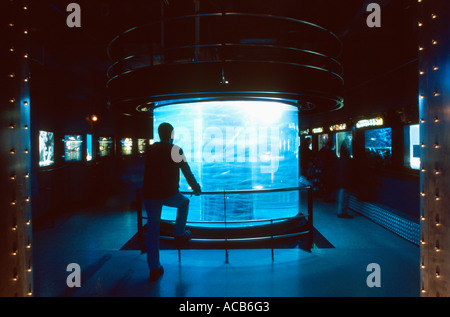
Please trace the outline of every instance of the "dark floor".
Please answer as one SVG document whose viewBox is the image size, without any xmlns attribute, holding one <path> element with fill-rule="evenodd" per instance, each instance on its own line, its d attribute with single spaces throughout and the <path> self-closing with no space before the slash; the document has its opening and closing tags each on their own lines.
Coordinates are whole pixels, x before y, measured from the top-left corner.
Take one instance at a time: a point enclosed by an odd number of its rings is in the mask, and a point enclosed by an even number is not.
<svg viewBox="0 0 450 317">
<path fill-rule="evenodd" d="M 225 250 L 186 249 L 181 251 L 181 262 L 178 262 L 178 250 L 161 250 L 161 261 L 166 273 L 156 283 L 149 283 L 146 255 L 137 250 L 119 250 L 136 234 L 136 212 L 128 208 L 96 208 L 92 210 L 82 210 L 58 218 L 54 228 L 47 228 L 34 232 L 34 287 L 36 296 L 146 296 L 183 297 L 218 296 L 222 297 L 331 296 L 357 297 L 366 296 L 396 296 L 400 297 L 419 296 L 419 248 L 358 214 L 352 219 L 339 219 L 335 212 L 336 205 L 314 199 L 314 227 L 335 248 L 325 247 L 320 243 L 310 253 L 297 248 L 275 249 L 273 262 L 270 249 L 233 249 L 228 251 L 229 263 L 225 264 Z M 67 288 L 66 281 L 69 274 L 66 270 L 68 263 L 78 263 L 81 268 L 81 288 Z M 370 273 L 366 267 L 371 263 L 379 263 L 381 271 L 381 287 L 367 287 L 366 280 Z"/>
</svg>

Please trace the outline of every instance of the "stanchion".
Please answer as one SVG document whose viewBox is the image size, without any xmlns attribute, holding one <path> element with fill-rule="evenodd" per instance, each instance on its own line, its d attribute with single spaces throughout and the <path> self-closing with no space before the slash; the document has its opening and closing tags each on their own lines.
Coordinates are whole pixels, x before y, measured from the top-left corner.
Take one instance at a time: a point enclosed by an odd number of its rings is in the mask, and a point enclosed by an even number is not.
<svg viewBox="0 0 450 317">
<path fill-rule="evenodd" d="M 270 220 L 271 228 L 271 249 L 272 263 L 274 260 L 274 237 L 273 233 L 274 235 L 273 224 L 273 219 Z"/>
<path fill-rule="evenodd" d="M 142 255 L 144 252 L 143 234 L 143 230 L 142 219 L 143 219 L 142 212 L 142 202 L 141 189 L 137 189 L 136 192 L 136 201 L 137 217 L 137 221 L 138 241 L 139 245 Z"/>
<path fill-rule="evenodd" d="M 308 186 L 307 189 L 307 194 L 308 214 L 308 224 L 310 232 L 309 233 L 309 249 L 311 250 L 314 240 L 314 234 L 313 215 L 313 190 L 312 186 Z M 299 196 L 300 194 L 300 189 L 299 191 Z"/>
<path fill-rule="evenodd" d="M 224 198 L 224 216 L 225 234 L 225 263 L 227 264 L 229 263 L 228 252 L 228 243 L 227 224 L 227 220 L 226 203 L 226 193 L 225 191 L 223 192 Z"/>
</svg>

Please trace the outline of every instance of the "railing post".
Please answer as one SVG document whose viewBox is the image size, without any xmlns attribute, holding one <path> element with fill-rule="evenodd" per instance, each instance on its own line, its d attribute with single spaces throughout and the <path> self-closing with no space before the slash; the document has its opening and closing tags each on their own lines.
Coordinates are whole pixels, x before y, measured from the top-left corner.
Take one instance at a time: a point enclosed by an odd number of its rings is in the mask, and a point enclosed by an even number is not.
<svg viewBox="0 0 450 317">
<path fill-rule="evenodd" d="M 138 233 L 141 233 L 142 231 L 142 204 L 140 192 L 140 189 L 137 189 L 136 192 L 137 218 L 137 225 Z"/>
<path fill-rule="evenodd" d="M 313 190 L 312 186 L 308 186 L 307 189 L 307 194 L 308 214 L 308 224 L 310 231 L 309 233 L 310 237 L 310 241 L 309 245 L 311 249 L 314 239 L 314 234 L 313 215 Z"/>
<path fill-rule="evenodd" d="M 308 186 L 307 190 L 308 194 L 308 220 L 311 227 L 313 227 L 313 190 L 312 186 Z"/>
<path fill-rule="evenodd" d="M 224 201 L 224 216 L 225 234 L 225 263 L 227 264 L 229 263 L 228 252 L 227 245 L 228 247 L 228 242 L 227 235 L 228 237 L 227 230 L 227 221 L 226 204 L 226 193 L 225 189 L 223 193 Z"/>
<path fill-rule="evenodd" d="M 142 212 L 142 202 L 143 204 L 141 197 L 141 189 L 138 188 L 136 191 L 136 199 L 137 219 L 137 224 L 138 238 L 138 242 L 141 250 L 141 254 L 145 253 L 144 252 L 143 241 L 143 236 L 142 238 L 143 233 L 143 229 L 142 220 L 143 219 Z"/>
<path fill-rule="evenodd" d="M 271 249 L 272 263 L 274 260 L 274 239 L 273 232 L 274 234 L 273 225 L 273 219 L 270 220 L 271 228 Z"/>
</svg>

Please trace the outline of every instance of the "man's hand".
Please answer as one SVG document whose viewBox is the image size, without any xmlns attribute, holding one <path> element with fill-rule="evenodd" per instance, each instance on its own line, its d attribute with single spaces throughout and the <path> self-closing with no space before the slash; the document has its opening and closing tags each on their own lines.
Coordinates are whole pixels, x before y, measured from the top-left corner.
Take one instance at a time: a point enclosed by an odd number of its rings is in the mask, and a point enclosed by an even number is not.
<svg viewBox="0 0 450 317">
<path fill-rule="evenodd" d="M 200 196 L 201 192 L 201 189 L 199 185 L 197 187 L 196 185 L 193 189 L 193 193 L 191 195 L 192 198 L 192 195 L 199 196 Z"/>
</svg>

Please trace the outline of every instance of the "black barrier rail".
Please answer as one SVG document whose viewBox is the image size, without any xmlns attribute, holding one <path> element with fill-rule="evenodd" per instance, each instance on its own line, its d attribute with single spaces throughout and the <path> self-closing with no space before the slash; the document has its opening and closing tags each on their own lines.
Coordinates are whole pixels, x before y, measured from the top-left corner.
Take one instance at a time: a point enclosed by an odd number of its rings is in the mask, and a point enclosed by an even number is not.
<svg viewBox="0 0 450 317">
<path fill-rule="evenodd" d="M 239 243 L 261 241 L 271 241 L 288 238 L 298 237 L 307 234 L 307 249 L 310 250 L 312 246 L 314 230 L 313 223 L 313 191 L 311 186 L 295 187 L 275 189 L 230 190 L 224 191 L 209 191 L 201 192 L 200 195 L 223 195 L 224 199 L 224 221 L 187 221 L 187 226 L 190 224 L 223 224 L 225 235 L 223 238 L 193 238 L 189 241 L 196 242 L 221 242 L 225 243 L 225 263 L 228 263 L 228 243 L 231 242 Z M 289 191 L 298 191 L 299 194 L 298 199 L 298 215 L 291 217 L 273 218 L 267 219 L 239 220 L 227 221 L 226 197 L 229 195 L 238 194 L 272 193 L 277 192 L 287 192 Z M 227 224 L 251 223 L 254 224 L 263 223 L 270 223 L 271 233 L 270 235 L 259 236 L 240 238 L 229 237 L 227 233 Z M 138 188 L 136 192 L 137 214 L 137 227 L 139 243 L 141 249 L 141 253 L 145 253 L 144 242 L 144 227 L 143 220 L 148 218 L 143 216 L 143 203 L 142 190 Z M 292 233 L 280 234 L 276 234 L 273 230 L 274 223 L 298 219 L 303 219 L 306 218 L 306 223 L 302 226 L 305 230 Z M 307 215 L 300 214 L 301 206 L 301 190 L 307 190 Z M 272 242 L 271 247 L 272 260 L 274 260 L 274 248 Z M 181 261 L 180 245 L 177 245 L 178 249 L 179 261 Z M 169 240 L 174 240 L 174 237 L 164 236 L 160 237 Z M 192 192 L 182 191 L 181 193 L 187 195 L 192 195 Z M 174 223 L 174 220 L 165 220 L 161 220 L 170 223 Z"/>
</svg>

